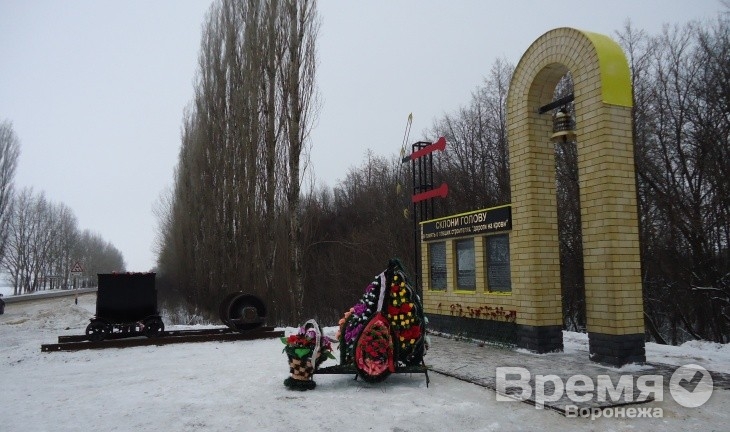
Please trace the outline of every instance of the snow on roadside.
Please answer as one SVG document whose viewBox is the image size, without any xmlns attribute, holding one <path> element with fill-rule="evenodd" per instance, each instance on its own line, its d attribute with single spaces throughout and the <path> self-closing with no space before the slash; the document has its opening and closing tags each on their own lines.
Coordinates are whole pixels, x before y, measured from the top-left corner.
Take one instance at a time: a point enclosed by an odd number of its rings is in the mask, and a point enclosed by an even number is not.
<svg viewBox="0 0 730 432">
<path fill-rule="evenodd" d="M 74 305 L 72 297 L 8 305 L 5 315 L 0 315 L 0 404 L 4 412 L 0 425 L 2 432 L 49 431 L 226 431 L 233 430 L 286 431 L 312 430 L 323 431 L 441 431 L 650 430 L 720 430 L 729 423 L 730 401 L 729 392 L 717 392 L 707 405 L 692 411 L 664 402 L 665 419 L 572 419 L 519 402 L 497 402 L 494 391 L 433 373 L 428 389 L 422 375 L 396 375 L 379 384 L 367 384 L 346 375 L 316 375 L 317 388 L 306 393 L 287 390 L 282 383 L 289 372 L 279 339 L 251 341 L 216 342 L 71 352 L 41 353 L 40 344 L 54 342 L 59 335 L 82 333 L 94 311 L 95 294 L 79 296 L 79 305 Z"/>
</svg>

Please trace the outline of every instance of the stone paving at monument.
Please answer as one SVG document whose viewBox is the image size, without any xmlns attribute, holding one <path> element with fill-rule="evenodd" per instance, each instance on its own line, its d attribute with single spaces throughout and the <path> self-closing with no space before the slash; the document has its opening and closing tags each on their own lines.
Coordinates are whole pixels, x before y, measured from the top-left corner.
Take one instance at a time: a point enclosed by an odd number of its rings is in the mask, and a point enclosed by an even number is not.
<svg viewBox="0 0 730 432">
<path fill-rule="evenodd" d="M 663 381 L 665 398 L 669 396 L 668 387 L 669 381 L 677 366 L 649 362 L 643 365 L 628 365 L 621 368 L 610 367 L 591 361 L 587 350 L 538 354 L 519 349 L 492 345 L 467 340 L 431 335 L 431 346 L 424 359 L 426 364 L 430 370 L 494 390 L 497 390 L 496 367 L 519 367 L 527 369 L 531 373 L 530 382 L 533 394 L 524 403 L 535 404 L 535 375 L 558 375 L 565 384 L 570 376 L 580 374 L 588 376 L 595 381 L 599 375 L 608 375 L 615 386 L 621 375 L 663 375 Z M 545 407 L 566 415 L 566 407 L 572 405 L 582 408 L 602 408 L 625 405 L 640 406 L 635 401 L 641 392 L 635 387 L 632 400 L 627 402 L 623 395 L 617 402 L 608 397 L 602 403 L 594 397 L 590 401 L 577 403 L 569 400 L 565 392 L 562 398 L 554 402 L 544 402 Z M 730 374 L 711 371 L 715 389 L 730 390 Z M 545 395 L 553 395 L 554 388 L 549 381 L 545 387 Z M 521 391 L 515 388 L 510 393 L 519 395 Z"/>
</svg>

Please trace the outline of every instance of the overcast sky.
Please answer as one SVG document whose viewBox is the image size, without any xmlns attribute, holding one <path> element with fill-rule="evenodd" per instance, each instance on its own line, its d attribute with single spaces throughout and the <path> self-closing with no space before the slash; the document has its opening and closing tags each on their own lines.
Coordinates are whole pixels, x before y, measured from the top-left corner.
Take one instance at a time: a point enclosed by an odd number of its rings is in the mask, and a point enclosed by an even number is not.
<svg viewBox="0 0 730 432">
<path fill-rule="evenodd" d="M 0 0 L 0 120 L 11 120 L 22 147 L 15 187 L 32 187 L 52 201 L 67 204 L 78 218 L 80 229 L 91 229 L 122 251 L 129 271 L 149 271 L 157 262 L 152 247 L 158 225 L 152 210 L 161 192 L 171 185 L 180 145 L 180 127 L 185 106 L 192 100 L 201 28 L 210 0 L 78 0 L 72 1 Z M 724 8 L 718 0 L 616 0 L 605 2 L 583 0 L 463 1 L 325 0 L 318 3 L 322 23 L 318 42 L 318 83 L 322 107 L 312 135 L 311 170 L 320 185 L 335 186 L 350 168 L 360 165 L 368 149 L 386 157 L 399 152 L 408 114 L 414 113 L 410 143 L 419 140 L 435 119 L 464 105 L 499 56 L 515 64 L 533 41 L 552 28 L 568 26 L 613 36 L 630 18 L 634 27 L 658 35 L 664 23 L 677 24 L 716 17 Z"/>
</svg>

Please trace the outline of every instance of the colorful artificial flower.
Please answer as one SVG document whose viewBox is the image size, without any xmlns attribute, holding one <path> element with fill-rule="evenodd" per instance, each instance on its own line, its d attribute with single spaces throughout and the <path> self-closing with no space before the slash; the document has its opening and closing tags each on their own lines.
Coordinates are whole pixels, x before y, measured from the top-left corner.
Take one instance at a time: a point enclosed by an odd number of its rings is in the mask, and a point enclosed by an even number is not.
<svg viewBox="0 0 730 432">
<path fill-rule="evenodd" d="M 305 329 L 301 326 L 296 333 L 280 339 L 285 346 L 283 350 L 288 356 L 303 359 L 309 358 L 312 354 L 316 346 L 316 333 L 313 328 Z M 332 350 L 331 341 L 325 335 L 321 335 L 320 340 L 319 357 L 316 361 L 322 361 L 325 359 L 335 359 Z"/>
<path fill-rule="evenodd" d="M 338 339 L 340 343 L 341 364 L 355 363 L 361 371 L 366 371 L 371 375 L 377 375 L 377 371 L 383 368 L 384 355 L 392 361 L 414 364 L 421 361 L 424 349 L 424 327 L 420 299 L 408 282 L 399 263 L 394 261 L 389 264 L 389 269 L 379 275 L 367 286 L 361 299 L 339 320 Z M 379 315 L 385 323 L 388 344 L 383 345 L 385 339 L 375 336 L 384 329 L 376 327 L 377 331 L 373 332 L 373 327 L 367 328 L 375 319 L 380 320 Z M 397 355 L 397 360 L 392 356 Z"/>
</svg>

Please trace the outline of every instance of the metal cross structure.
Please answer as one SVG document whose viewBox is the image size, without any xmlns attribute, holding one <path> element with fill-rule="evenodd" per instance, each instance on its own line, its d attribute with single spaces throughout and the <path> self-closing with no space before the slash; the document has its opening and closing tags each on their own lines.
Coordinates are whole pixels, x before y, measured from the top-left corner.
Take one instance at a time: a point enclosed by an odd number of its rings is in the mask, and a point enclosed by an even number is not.
<svg viewBox="0 0 730 432">
<path fill-rule="evenodd" d="M 412 180 L 412 204 L 414 247 L 414 261 L 415 267 L 414 276 L 416 289 L 420 291 L 420 275 L 421 271 L 420 252 L 420 222 L 434 218 L 433 198 L 438 197 L 445 198 L 448 193 L 448 185 L 444 183 L 434 189 L 433 168 L 433 152 L 446 150 L 446 141 L 444 137 L 440 137 L 435 143 L 420 141 L 412 144 L 412 153 L 402 159 L 403 163 L 411 162 Z"/>
</svg>

